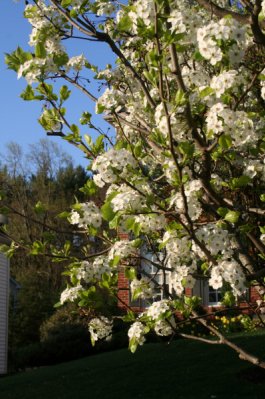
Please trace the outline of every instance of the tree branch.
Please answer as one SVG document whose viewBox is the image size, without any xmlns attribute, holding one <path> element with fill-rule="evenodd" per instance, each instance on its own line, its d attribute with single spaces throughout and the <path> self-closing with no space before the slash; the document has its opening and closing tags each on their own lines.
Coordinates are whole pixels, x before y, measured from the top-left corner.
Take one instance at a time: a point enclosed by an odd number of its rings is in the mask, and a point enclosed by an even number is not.
<svg viewBox="0 0 265 399">
<path fill-rule="evenodd" d="M 210 0 L 196 0 L 198 4 L 211 13 L 212 13 L 220 19 L 228 15 L 232 16 L 233 18 L 242 24 L 246 24 L 250 23 L 250 15 L 248 14 L 241 14 L 225 8 L 220 7 Z"/>
</svg>

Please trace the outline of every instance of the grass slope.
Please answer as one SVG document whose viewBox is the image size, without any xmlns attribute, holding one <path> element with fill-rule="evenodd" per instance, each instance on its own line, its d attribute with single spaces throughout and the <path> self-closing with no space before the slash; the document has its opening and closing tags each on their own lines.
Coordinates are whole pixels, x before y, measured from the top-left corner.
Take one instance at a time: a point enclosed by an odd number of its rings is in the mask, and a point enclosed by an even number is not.
<svg viewBox="0 0 265 399">
<path fill-rule="evenodd" d="M 39 369 L 6 377 L 0 379 L 0 399 L 79 399 L 83 398 L 92 399 L 125 399 L 136 398 L 152 399 L 156 398 L 165 399 L 208 399 L 234 398 L 265 399 L 265 377 L 261 383 L 250 382 L 239 375 L 243 371 L 254 368 L 247 363 L 239 360 L 235 353 L 225 347 L 180 340 L 167 344 L 148 344 L 141 348 L 133 355 L 126 350 L 105 353 L 71 362 Z M 256 333 L 243 338 L 239 336 L 235 338 L 235 342 L 244 342 L 244 347 L 265 357 L 265 335 Z"/>
</svg>

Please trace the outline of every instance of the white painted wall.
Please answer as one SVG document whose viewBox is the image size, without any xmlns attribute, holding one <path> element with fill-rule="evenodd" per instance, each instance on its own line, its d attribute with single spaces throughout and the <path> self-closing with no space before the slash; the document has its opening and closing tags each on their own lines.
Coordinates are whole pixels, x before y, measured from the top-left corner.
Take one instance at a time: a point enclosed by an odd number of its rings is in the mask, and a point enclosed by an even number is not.
<svg viewBox="0 0 265 399">
<path fill-rule="evenodd" d="M 7 357 L 8 335 L 8 315 L 9 293 L 9 261 L 4 255 L 0 253 L 0 374 L 5 374 L 7 371 Z"/>
</svg>

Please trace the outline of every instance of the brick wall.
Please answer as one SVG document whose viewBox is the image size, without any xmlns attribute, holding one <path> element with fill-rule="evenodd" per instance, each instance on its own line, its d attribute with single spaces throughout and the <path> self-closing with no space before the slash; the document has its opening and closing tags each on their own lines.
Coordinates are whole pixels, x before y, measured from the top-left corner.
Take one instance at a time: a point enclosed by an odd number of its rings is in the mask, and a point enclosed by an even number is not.
<svg viewBox="0 0 265 399">
<path fill-rule="evenodd" d="M 129 303 L 129 282 L 127 278 L 125 276 L 125 267 L 124 263 L 119 265 L 118 282 L 118 296 L 120 299 L 120 301 L 118 301 L 118 306 L 121 308 L 126 308 L 126 304 L 128 307 Z M 128 240 L 129 236 L 128 233 L 126 233 L 119 229 L 118 234 L 120 240 Z"/>
</svg>

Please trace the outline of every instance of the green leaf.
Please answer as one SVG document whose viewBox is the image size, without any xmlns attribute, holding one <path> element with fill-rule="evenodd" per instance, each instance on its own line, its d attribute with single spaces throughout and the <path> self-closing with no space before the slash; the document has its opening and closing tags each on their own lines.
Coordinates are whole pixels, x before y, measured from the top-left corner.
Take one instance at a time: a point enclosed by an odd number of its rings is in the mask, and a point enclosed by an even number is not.
<svg viewBox="0 0 265 399">
<path fill-rule="evenodd" d="M 265 234 L 265 226 L 259 226 L 260 232 L 263 234 Z"/>
<path fill-rule="evenodd" d="M 260 200 L 263 202 L 265 202 L 265 194 L 261 194 L 260 196 Z"/>
<path fill-rule="evenodd" d="M 232 223 L 237 223 L 238 220 L 240 215 L 240 212 L 236 211 L 228 211 L 226 214 L 224 219 L 229 222 Z"/>
<path fill-rule="evenodd" d="M 126 148 L 127 144 L 127 142 L 125 142 L 125 140 L 120 139 L 115 145 L 115 149 L 118 150 L 123 149 L 121 148 Z"/>
<path fill-rule="evenodd" d="M 95 184 L 93 180 L 88 180 L 85 185 L 81 188 L 78 190 L 84 193 L 89 196 L 96 194 L 98 190 L 98 186 Z"/>
<path fill-rule="evenodd" d="M 141 246 L 143 242 L 141 238 L 139 238 L 135 239 L 132 243 L 132 246 L 135 248 L 139 248 Z"/>
<path fill-rule="evenodd" d="M 115 229 L 118 228 L 120 219 L 121 216 L 118 214 L 116 214 L 114 218 L 109 222 L 109 226 L 111 229 Z"/>
<path fill-rule="evenodd" d="M 136 353 L 135 352 L 138 346 L 138 343 L 135 337 L 134 336 L 131 340 L 130 338 L 129 345 L 129 349 L 132 353 Z"/>
<path fill-rule="evenodd" d="M 70 126 L 70 128 L 73 133 L 75 137 L 79 137 L 79 129 L 77 125 L 73 124 Z"/>
<path fill-rule="evenodd" d="M 90 146 L 93 144 L 93 141 L 90 135 L 86 134 L 85 133 L 84 138 L 85 140 L 89 147 Z"/>
<path fill-rule="evenodd" d="M 105 106 L 99 103 L 97 103 L 96 106 L 96 113 L 99 114 L 103 113 L 105 109 Z"/>
<path fill-rule="evenodd" d="M 92 147 L 93 152 L 97 155 L 97 154 L 101 153 L 104 149 L 104 136 L 102 135 L 100 135 L 96 140 L 94 145 Z"/>
<path fill-rule="evenodd" d="M 135 222 L 134 218 L 128 218 L 125 222 L 125 226 L 127 230 L 132 230 L 134 226 Z"/>
<path fill-rule="evenodd" d="M 238 178 L 233 178 L 229 183 L 229 187 L 234 190 L 235 189 L 241 188 L 246 186 L 251 182 L 251 178 L 249 176 L 243 175 Z"/>
<path fill-rule="evenodd" d="M 259 80 L 264 81 L 265 81 L 265 75 L 264 74 L 260 74 L 258 77 Z"/>
<path fill-rule="evenodd" d="M 91 121 L 91 117 L 92 117 L 91 113 L 87 112 L 83 112 L 81 117 L 80 120 L 81 125 L 85 125 L 87 124 L 89 125 Z"/>
<path fill-rule="evenodd" d="M 203 61 L 204 59 L 204 58 L 199 51 L 197 51 L 193 54 L 193 58 L 197 61 Z"/>
<path fill-rule="evenodd" d="M 228 229 L 228 224 L 223 220 L 218 220 L 216 224 L 217 227 L 221 229 L 226 230 Z"/>
<path fill-rule="evenodd" d="M 64 245 L 63 249 L 64 251 L 64 255 L 67 256 L 68 256 L 71 249 L 71 242 L 68 240 L 67 240 Z"/>
<path fill-rule="evenodd" d="M 186 101 L 186 95 L 183 91 L 179 89 L 176 94 L 175 99 L 175 105 L 177 106 L 181 106 L 185 105 Z"/>
<path fill-rule="evenodd" d="M 246 234 L 250 232 L 254 229 L 254 226 L 250 224 L 246 224 L 239 226 L 239 229 L 241 233 L 245 233 Z"/>
<path fill-rule="evenodd" d="M 232 144 L 232 140 L 231 136 L 227 134 L 224 134 L 219 137 L 218 142 L 221 148 L 226 150 L 230 148 L 231 148 Z"/>
<path fill-rule="evenodd" d="M 48 98 L 52 100 L 53 100 L 57 101 L 58 97 L 53 91 L 53 86 L 49 84 L 45 83 L 42 83 L 38 85 L 36 89 L 40 94 L 42 94 Z M 53 109 L 49 109 L 45 112 L 55 115 L 57 115 L 56 111 Z M 61 113 L 62 111 L 64 109 L 61 109 Z"/>
<path fill-rule="evenodd" d="M 181 43 L 176 43 L 175 46 L 176 50 L 178 53 L 182 53 L 186 51 L 188 47 L 185 45 L 179 44 Z"/>
<path fill-rule="evenodd" d="M 46 56 L 46 50 L 44 44 L 42 42 L 38 42 L 35 47 L 35 54 L 37 58 L 45 58 Z"/>
<path fill-rule="evenodd" d="M 141 231 L 141 227 L 140 223 L 134 223 L 134 225 L 132 229 L 133 232 L 136 238 L 137 237 L 139 236 Z"/>
<path fill-rule="evenodd" d="M 132 280 L 136 279 L 137 275 L 135 268 L 131 267 L 130 268 L 126 268 L 125 271 L 125 277 L 130 280 Z"/>
<path fill-rule="evenodd" d="M 43 214 L 46 210 L 46 208 L 44 204 L 40 201 L 39 201 L 35 204 L 34 208 L 34 212 L 37 214 Z"/>
<path fill-rule="evenodd" d="M 58 53 L 60 54 L 56 54 L 53 56 L 53 60 L 55 64 L 59 67 L 61 67 L 68 63 L 69 58 L 67 54 L 65 53 Z"/>
<path fill-rule="evenodd" d="M 66 219 L 72 214 L 70 212 L 64 211 L 65 212 L 61 212 L 61 213 L 57 215 L 57 217 L 62 219 Z"/>
<path fill-rule="evenodd" d="M 198 307 L 201 303 L 202 299 L 199 297 L 195 296 L 189 297 L 185 296 L 184 299 L 185 304 L 189 306 L 192 309 L 194 309 Z"/>
<path fill-rule="evenodd" d="M 40 241 L 34 241 L 30 253 L 32 255 L 38 255 L 43 253 L 44 251 L 45 253 L 45 245 Z"/>
<path fill-rule="evenodd" d="M 189 158 L 191 158 L 193 155 L 195 149 L 194 144 L 187 141 L 185 142 L 181 142 L 178 146 L 179 151 L 184 155 L 185 155 Z"/>
<path fill-rule="evenodd" d="M 143 156 L 143 151 L 142 144 L 139 140 L 135 145 L 133 150 L 134 152 L 135 157 L 137 158 L 141 158 L 142 154 Z"/>
<path fill-rule="evenodd" d="M 24 100 L 26 101 L 30 101 L 35 99 L 35 96 L 34 91 L 30 85 L 28 85 L 25 90 L 21 93 L 20 97 Z"/>
<path fill-rule="evenodd" d="M 217 212 L 220 216 L 224 218 L 228 212 L 229 211 L 228 208 L 220 207 L 217 209 Z"/>
<path fill-rule="evenodd" d="M 130 30 L 132 26 L 132 22 L 131 18 L 127 15 L 124 15 L 120 20 L 117 26 L 117 29 L 120 31 L 130 31 Z"/>
<path fill-rule="evenodd" d="M 132 300 L 134 301 L 138 299 L 141 295 L 142 294 L 142 290 L 141 288 L 138 288 L 134 289 L 134 290 L 132 294 Z"/>
<path fill-rule="evenodd" d="M 206 273 L 208 271 L 209 267 L 209 263 L 207 262 L 203 262 L 200 267 L 203 273 Z"/>
<path fill-rule="evenodd" d="M 128 310 L 126 315 L 122 317 L 122 320 L 125 322 L 131 322 L 135 321 L 135 314 L 130 310 Z"/>
<path fill-rule="evenodd" d="M 120 261 L 120 256 L 116 255 L 113 260 L 112 262 L 112 266 L 114 267 L 118 265 Z"/>
<path fill-rule="evenodd" d="M 71 93 L 71 89 L 70 91 L 66 85 L 63 85 L 60 89 L 60 96 L 61 102 L 66 101 L 69 97 Z"/>
<path fill-rule="evenodd" d="M 113 211 L 110 200 L 101 207 L 101 212 L 103 219 L 107 221 L 111 221 L 115 216 L 117 214 Z"/>
<path fill-rule="evenodd" d="M 62 306 L 63 306 L 61 302 L 56 302 L 58 303 L 54 304 L 53 308 L 54 306 L 54 308 L 58 308 Z"/>
<path fill-rule="evenodd" d="M 76 10 L 72 9 L 71 8 L 70 15 L 72 18 L 77 18 L 78 14 L 78 12 Z"/>
<path fill-rule="evenodd" d="M 156 84 L 157 77 L 155 72 L 152 68 L 150 71 L 145 70 L 144 69 L 143 74 L 148 81 L 153 85 L 157 85 Z"/>
<path fill-rule="evenodd" d="M 231 291 L 226 291 L 223 296 L 222 303 L 224 305 L 228 307 L 231 307 L 235 305 L 235 297 Z"/>
<path fill-rule="evenodd" d="M 211 87 L 208 87 L 204 88 L 204 89 L 200 91 L 199 96 L 201 98 L 203 98 L 214 93 L 214 91 Z"/>
<path fill-rule="evenodd" d="M 10 54 L 6 54 L 5 57 L 5 63 L 7 64 L 8 68 L 17 72 L 18 72 L 19 67 L 27 61 L 31 60 L 32 58 L 32 54 L 29 52 L 24 52 L 19 46 L 15 51 Z"/>
<path fill-rule="evenodd" d="M 61 6 L 65 8 L 69 6 L 70 4 L 71 6 L 72 0 L 62 0 L 61 2 Z"/>
</svg>

